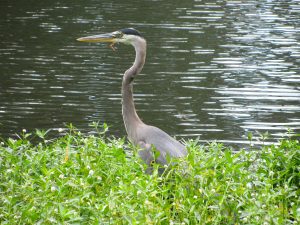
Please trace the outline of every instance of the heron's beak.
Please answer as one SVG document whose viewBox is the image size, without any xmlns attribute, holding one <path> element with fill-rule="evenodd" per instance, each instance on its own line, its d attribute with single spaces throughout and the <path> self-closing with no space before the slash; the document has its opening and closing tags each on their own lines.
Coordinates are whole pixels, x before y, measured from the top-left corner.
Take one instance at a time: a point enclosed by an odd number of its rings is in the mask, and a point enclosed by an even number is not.
<svg viewBox="0 0 300 225">
<path fill-rule="evenodd" d="M 86 42 L 106 42 L 114 44 L 116 41 L 116 37 L 112 34 L 114 33 L 105 33 L 107 34 L 103 34 L 90 36 L 78 38 L 77 41 Z"/>
</svg>

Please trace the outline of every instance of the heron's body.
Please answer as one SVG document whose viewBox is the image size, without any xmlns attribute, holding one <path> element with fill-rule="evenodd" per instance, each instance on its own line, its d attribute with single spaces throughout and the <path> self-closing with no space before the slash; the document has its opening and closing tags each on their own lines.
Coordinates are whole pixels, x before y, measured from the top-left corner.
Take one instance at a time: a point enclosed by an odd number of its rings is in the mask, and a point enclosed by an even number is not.
<svg viewBox="0 0 300 225">
<path fill-rule="evenodd" d="M 79 41 L 94 42 L 110 42 L 112 43 L 111 47 L 113 48 L 113 44 L 118 42 L 126 44 L 130 44 L 135 48 L 136 56 L 133 65 L 124 73 L 122 84 L 122 113 L 125 126 L 129 140 L 135 145 L 140 147 L 139 155 L 149 166 L 154 160 L 161 165 L 168 165 L 167 157 L 183 157 L 188 154 L 186 148 L 179 142 L 157 127 L 151 126 L 144 123 L 142 121 L 137 114 L 135 109 L 133 97 L 133 81 L 136 75 L 140 73 L 144 65 L 146 56 L 146 40 L 135 30 L 131 28 L 123 29 L 123 30 L 107 34 L 86 37 L 78 39 Z M 158 157 L 154 159 L 153 147 L 160 153 Z"/>
</svg>

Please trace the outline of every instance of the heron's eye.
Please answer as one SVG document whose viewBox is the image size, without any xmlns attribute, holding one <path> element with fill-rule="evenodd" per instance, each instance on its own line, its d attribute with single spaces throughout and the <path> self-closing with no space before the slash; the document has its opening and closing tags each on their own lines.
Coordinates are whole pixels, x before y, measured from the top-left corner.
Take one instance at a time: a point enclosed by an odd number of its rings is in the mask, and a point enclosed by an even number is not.
<svg viewBox="0 0 300 225">
<path fill-rule="evenodd" d="M 116 38 L 120 38 L 124 35 L 122 34 L 124 33 L 117 31 L 113 33 L 113 36 Z"/>
</svg>

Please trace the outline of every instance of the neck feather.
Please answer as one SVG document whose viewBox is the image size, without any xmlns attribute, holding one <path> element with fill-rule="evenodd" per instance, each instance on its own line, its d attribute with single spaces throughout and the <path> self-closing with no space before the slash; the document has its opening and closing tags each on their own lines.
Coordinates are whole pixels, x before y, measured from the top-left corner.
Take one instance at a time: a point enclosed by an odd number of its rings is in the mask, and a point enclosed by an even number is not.
<svg viewBox="0 0 300 225">
<path fill-rule="evenodd" d="M 136 55 L 135 60 L 133 64 L 125 73 L 123 77 L 122 88 L 122 113 L 125 126 L 129 139 L 133 140 L 135 135 L 135 129 L 137 125 L 143 123 L 138 116 L 135 109 L 133 97 L 133 81 L 136 75 L 140 73 L 142 69 L 145 62 L 146 54 L 146 41 L 141 38 L 137 38 L 133 45 L 135 49 Z"/>
</svg>

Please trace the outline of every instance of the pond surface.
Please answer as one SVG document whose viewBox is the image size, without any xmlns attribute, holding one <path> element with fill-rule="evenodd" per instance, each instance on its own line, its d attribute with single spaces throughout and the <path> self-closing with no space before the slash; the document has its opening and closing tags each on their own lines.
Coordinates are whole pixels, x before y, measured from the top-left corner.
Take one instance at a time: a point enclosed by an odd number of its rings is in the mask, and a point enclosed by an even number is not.
<svg viewBox="0 0 300 225">
<path fill-rule="evenodd" d="M 86 132 L 91 130 L 88 124 L 93 121 L 105 122 L 110 125 L 110 133 L 121 138 L 126 135 L 121 114 L 121 96 L 120 91 L 123 72 L 130 66 L 134 59 L 133 47 L 120 45 L 115 53 L 104 44 L 77 43 L 76 38 L 83 36 L 109 32 L 128 27 L 133 27 L 141 31 L 148 42 L 147 60 L 142 73 L 136 78 L 134 89 L 136 107 L 139 115 L 146 123 L 157 126 L 179 139 L 199 138 L 203 141 L 215 140 L 238 145 L 248 144 L 247 134 L 250 130 L 255 136 L 268 131 L 270 135 L 270 142 L 282 138 L 289 128 L 300 133 L 300 0 L 274 1 L 270 0 L 252 1 L 224 1 L 140 0 L 118 1 L 114 0 L 38 1 L 4 0 L 1 7 L 0 30 L 1 43 L 0 48 L 0 136 L 7 137 L 26 129 L 30 131 L 35 129 L 64 128 L 70 123 Z"/>
</svg>

